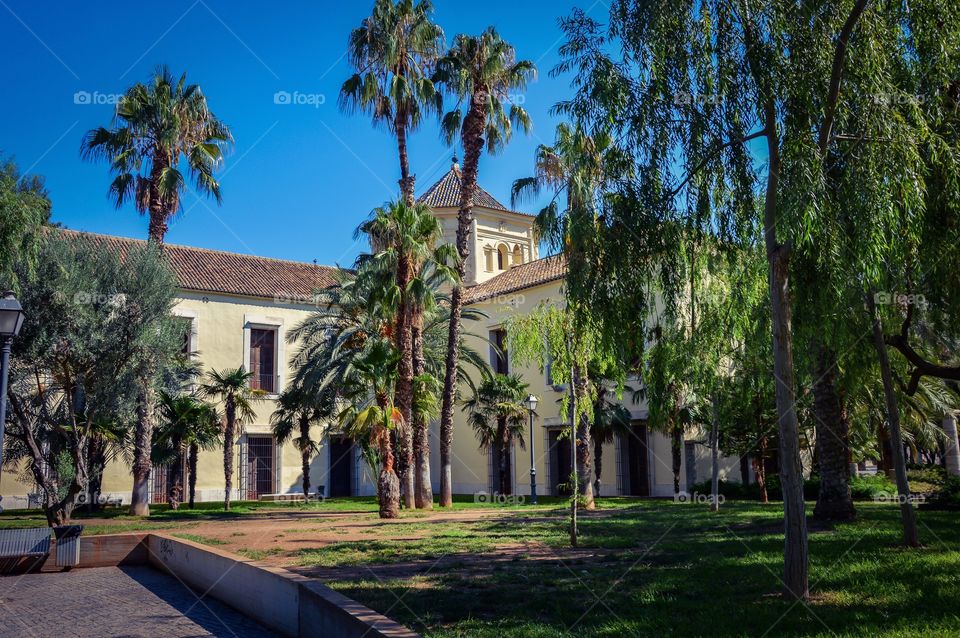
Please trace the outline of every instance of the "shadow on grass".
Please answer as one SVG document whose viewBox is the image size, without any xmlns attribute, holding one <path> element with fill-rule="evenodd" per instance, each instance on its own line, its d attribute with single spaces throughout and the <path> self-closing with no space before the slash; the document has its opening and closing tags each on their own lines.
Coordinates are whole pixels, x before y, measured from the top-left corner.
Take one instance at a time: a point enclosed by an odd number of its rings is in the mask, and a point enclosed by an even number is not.
<svg viewBox="0 0 960 638">
<path fill-rule="evenodd" d="M 604 637 L 645 635 L 722 636 L 790 636 L 957 635 L 960 631 L 955 599 L 960 588 L 960 524 L 955 514 L 922 511 L 919 518 L 927 547 L 918 551 L 899 548 L 899 516 L 896 507 L 864 505 L 857 522 L 815 532 L 810 537 L 812 603 L 802 604 L 780 598 L 783 534 L 776 530 L 782 515 L 779 507 L 730 502 L 719 515 L 691 505 L 644 503 L 623 510 L 613 517 L 587 516 L 581 521 L 582 547 L 595 553 L 572 552 L 563 547 L 566 530 L 562 519 L 530 528 L 514 519 L 475 523 L 471 529 L 477 535 L 497 538 L 534 539 L 550 547 L 555 557 L 499 559 L 488 551 L 466 552 L 420 563 L 416 572 L 397 579 L 360 568 L 353 579 L 330 583 L 339 591 L 434 637 L 472 636 L 504 638 L 554 636 Z M 378 547 L 369 557 L 382 560 L 386 547 Z M 395 546 L 392 550 L 401 557 L 407 550 Z"/>
</svg>

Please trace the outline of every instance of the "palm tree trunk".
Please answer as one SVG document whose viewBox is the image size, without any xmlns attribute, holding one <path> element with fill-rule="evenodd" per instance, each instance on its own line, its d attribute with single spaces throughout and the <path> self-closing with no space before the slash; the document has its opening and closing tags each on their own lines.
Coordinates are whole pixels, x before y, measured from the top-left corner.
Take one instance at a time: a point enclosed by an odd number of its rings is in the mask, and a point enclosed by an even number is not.
<svg viewBox="0 0 960 638">
<path fill-rule="evenodd" d="M 821 344 L 816 347 L 814 373 L 815 382 L 813 386 L 815 425 L 820 476 L 820 483 L 817 503 L 814 512 L 814 517 L 823 520 L 852 520 L 856 514 L 852 499 L 849 480 L 849 460 L 848 425 L 846 415 L 836 387 L 836 353 Z"/>
<path fill-rule="evenodd" d="M 395 121 L 395 130 L 397 139 L 399 160 L 401 177 L 399 181 L 399 184 L 403 201 L 409 205 L 413 204 L 415 200 L 415 176 L 410 174 L 407 146 L 406 116 L 398 109 Z"/>
<path fill-rule="evenodd" d="M 415 506 L 415 480 L 413 442 L 412 393 L 413 377 L 411 316 L 409 304 L 406 300 L 401 300 L 397 313 L 396 345 L 400 356 L 397 366 L 398 375 L 395 390 L 395 404 L 403 417 L 403 421 L 397 435 L 402 463 L 401 481 L 405 507 L 412 510 Z M 406 297 L 406 288 L 410 281 L 411 269 L 410 259 L 402 255 L 398 260 L 396 279 L 403 297 Z"/>
<path fill-rule="evenodd" d="M 590 510 L 595 509 L 592 474 L 592 462 L 590 438 L 590 432 L 591 420 L 586 412 L 580 416 L 580 424 L 578 428 L 576 444 L 577 448 L 577 467 L 579 491 L 585 509 Z M 588 372 L 577 364 L 574 369 L 574 384 L 578 405 L 590 405 L 588 382 Z"/>
<path fill-rule="evenodd" d="M 134 450 L 132 467 L 133 481 L 130 510 L 130 514 L 136 516 L 149 516 L 150 483 L 151 463 L 150 455 L 154 418 L 155 395 L 153 385 L 153 375 L 152 366 L 147 366 L 148 370 L 144 372 L 139 382 L 137 416 L 134 432 Z"/>
<path fill-rule="evenodd" d="M 310 420 L 308 414 L 301 414 L 299 422 L 299 427 L 301 446 L 302 480 L 302 489 L 306 503 L 311 485 L 310 474 L 310 449 L 309 445 L 310 435 Z"/>
<path fill-rule="evenodd" d="M 176 436 L 172 442 L 174 447 L 178 452 L 169 470 L 167 490 L 168 490 L 168 504 L 172 510 L 177 510 L 180 504 L 183 492 L 183 480 L 184 458 L 182 441 Z"/>
<path fill-rule="evenodd" d="M 234 467 L 234 453 L 233 449 L 235 434 L 235 406 L 232 397 L 227 397 L 225 404 L 225 410 L 226 424 L 224 436 L 224 482 L 225 486 L 224 503 L 224 510 L 229 510 L 231 501 L 233 484 L 232 482 Z"/>
<path fill-rule="evenodd" d="M 901 433 L 899 407 L 886 345 L 883 332 L 882 320 L 876 308 L 873 290 L 865 296 L 872 323 L 874 343 L 878 358 L 884 390 L 890 437 L 903 526 L 904 543 L 910 547 L 920 547 L 915 513 L 910 498 L 911 494 L 906 469 Z"/>
<path fill-rule="evenodd" d="M 105 456 L 105 449 L 106 445 L 102 436 L 94 434 L 90 436 L 88 446 L 88 462 L 89 474 L 87 511 L 90 513 L 100 509 L 98 498 L 102 488 L 102 483 L 103 473 L 106 461 Z"/>
<path fill-rule="evenodd" d="M 395 459 L 389 433 L 383 433 L 377 437 L 377 443 L 379 447 L 382 465 L 378 483 L 379 514 L 380 518 L 395 518 L 399 517 L 400 495 L 400 482 L 394 469 Z M 389 401 L 385 394 L 378 394 L 377 402 L 381 409 L 387 410 Z"/>
<path fill-rule="evenodd" d="M 189 505 L 190 509 L 194 509 L 196 488 L 198 460 L 199 448 L 197 444 L 194 443 L 189 446 L 188 459 L 188 465 Z"/>
<path fill-rule="evenodd" d="M 425 416 L 417 410 L 413 410 L 415 479 L 415 506 L 419 509 L 433 509 L 433 497 L 430 467 L 430 437 L 429 424 Z M 413 370 L 416 377 L 425 373 L 426 367 L 425 358 L 423 350 L 423 315 L 421 310 L 415 308 L 413 314 L 411 322 L 411 337 L 413 356 Z"/>
<path fill-rule="evenodd" d="M 454 285 L 451 295 L 450 320 L 445 365 L 445 374 L 442 401 L 440 430 L 441 446 L 441 468 L 440 507 L 452 507 L 452 483 L 451 456 L 453 432 L 453 412 L 455 400 L 463 299 L 463 281 L 465 276 L 467 260 L 470 255 L 470 232 L 473 219 L 473 209 L 479 159 L 483 144 L 483 125 L 486 117 L 485 94 L 485 87 L 477 87 L 462 128 L 462 142 L 464 149 L 464 163 L 462 173 L 460 204 L 456 240 L 456 246 L 460 258 L 457 264 L 458 282 Z"/>
</svg>

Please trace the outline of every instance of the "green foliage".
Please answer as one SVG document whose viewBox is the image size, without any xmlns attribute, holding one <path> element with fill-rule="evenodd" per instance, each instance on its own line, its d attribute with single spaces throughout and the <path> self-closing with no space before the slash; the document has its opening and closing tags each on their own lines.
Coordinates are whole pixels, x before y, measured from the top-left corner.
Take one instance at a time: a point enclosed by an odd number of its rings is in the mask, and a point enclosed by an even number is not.
<svg viewBox="0 0 960 638">
<path fill-rule="evenodd" d="M 223 148 L 233 142 L 229 128 L 210 111 L 206 98 L 198 85 L 186 83 L 186 74 L 176 79 L 164 65 L 156 70 L 149 84 L 137 83 L 130 87 L 118 101 L 112 129 L 96 128 L 86 134 L 81 147 L 81 153 L 85 159 L 108 162 L 115 176 L 108 193 L 118 209 L 130 201 L 141 214 L 161 215 L 164 228 L 167 218 L 179 210 L 181 195 L 186 187 L 186 180 L 177 166 L 184 160 L 199 192 L 212 195 L 219 204 L 221 200 L 220 184 L 214 176 L 215 170 L 223 163 Z"/>
<path fill-rule="evenodd" d="M 75 495 L 86 489 L 91 470 L 85 452 L 91 437 L 122 439 L 122 430 L 133 422 L 139 381 L 147 361 L 160 363 L 156 376 L 147 382 L 158 384 L 165 368 L 177 365 L 181 341 L 180 326 L 170 314 L 177 288 L 174 276 L 152 246 L 130 248 L 123 256 L 106 249 L 95 239 L 73 233 L 51 230 L 42 241 L 36 272 L 30 277 L 27 265 L 18 266 L 23 281 L 21 299 L 27 319 L 13 350 L 8 438 L 4 461 L 9 465 L 30 458 L 33 477 L 46 495 L 45 506 L 50 523 L 69 520 Z M 54 460 L 64 453 L 72 460 L 72 472 L 54 472 L 46 477 L 40 470 L 45 464 L 54 468 Z"/>
<path fill-rule="evenodd" d="M 433 9 L 430 0 L 375 0 L 371 15 L 363 19 L 361 26 L 351 31 L 348 41 L 348 58 L 356 73 L 346 80 L 341 88 L 339 100 L 342 108 L 349 111 L 355 109 L 371 115 L 375 125 L 384 125 L 394 134 L 398 128 L 416 129 L 425 113 L 439 115 L 442 109 L 442 97 L 429 76 L 445 45 L 443 29 L 429 20 Z"/>
<path fill-rule="evenodd" d="M 483 382 L 477 387 L 474 396 L 463 402 L 463 409 L 468 412 L 468 420 L 482 449 L 497 447 L 504 453 L 508 450 L 513 440 L 517 440 L 523 449 L 525 445 L 524 432 L 528 412 L 521 402 L 527 397 L 528 385 L 517 375 L 496 374 Z"/>
<path fill-rule="evenodd" d="M 40 244 L 40 227 L 49 220 L 51 207 L 42 179 L 37 177 L 21 176 L 14 162 L 0 156 L 0 288 L 18 291 L 21 277 L 31 275 L 36 265 Z M 18 272 L 18 264 L 23 272 Z"/>
<path fill-rule="evenodd" d="M 934 492 L 923 507 L 931 509 L 960 510 L 960 476 L 949 476 L 943 482 L 940 488 Z"/>
<path fill-rule="evenodd" d="M 465 131 L 470 112 L 478 108 L 482 109 L 481 138 L 491 156 L 501 151 L 511 139 L 514 125 L 527 133 L 532 127 L 528 113 L 511 94 L 525 89 L 527 82 L 537 77 L 534 62 L 526 60 L 517 61 L 514 47 L 502 39 L 493 26 L 488 28 L 479 36 L 457 35 L 449 51 L 438 60 L 433 80 L 442 85 L 456 100 L 455 107 L 442 118 L 441 134 L 448 144 Z"/>
</svg>

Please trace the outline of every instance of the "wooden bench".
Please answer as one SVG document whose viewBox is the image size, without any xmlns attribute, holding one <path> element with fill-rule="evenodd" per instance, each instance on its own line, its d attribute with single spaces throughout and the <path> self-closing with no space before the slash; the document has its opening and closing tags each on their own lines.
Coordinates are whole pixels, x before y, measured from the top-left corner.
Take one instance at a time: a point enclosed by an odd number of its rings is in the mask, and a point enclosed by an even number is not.
<svg viewBox="0 0 960 638">
<path fill-rule="evenodd" d="M 26 573 L 40 569 L 49 556 L 51 545 L 51 531 L 50 527 L 38 528 L 5 529 L 0 531 L 0 574 Z"/>
</svg>

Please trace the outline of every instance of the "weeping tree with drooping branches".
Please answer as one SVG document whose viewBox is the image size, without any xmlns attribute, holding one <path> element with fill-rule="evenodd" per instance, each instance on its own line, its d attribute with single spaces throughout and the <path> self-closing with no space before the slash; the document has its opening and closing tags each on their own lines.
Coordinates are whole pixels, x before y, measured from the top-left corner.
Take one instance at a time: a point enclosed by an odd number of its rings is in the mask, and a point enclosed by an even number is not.
<svg viewBox="0 0 960 638">
<path fill-rule="evenodd" d="M 622 0 L 613 3 L 606 26 L 578 11 L 562 23 L 567 37 L 558 71 L 574 74 L 575 95 L 559 109 L 588 128 L 607 128 L 632 158 L 637 171 L 604 199 L 603 225 L 582 270 L 570 267 L 569 296 L 603 317 L 600 336 L 621 341 L 626 330 L 638 344 L 643 331 L 637 320 L 649 299 L 640 292 L 652 272 L 664 277 L 665 304 L 676 304 L 681 297 L 675 271 L 656 257 L 678 251 L 677 237 L 656 235 L 668 220 L 685 229 L 706 210 L 699 227 L 722 239 L 740 235 L 742 223 L 755 218 L 755 198 L 760 199 L 771 318 L 771 335 L 784 506 L 784 596 L 802 599 L 808 598 L 808 551 L 795 379 L 791 262 L 799 251 L 817 250 L 820 232 L 839 206 L 857 205 L 855 192 L 838 190 L 831 180 L 857 147 L 866 205 L 855 259 L 834 250 L 828 257 L 858 266 L 859 282 L 875 279 L 887 259 L 895 258 L 904 243 L 890 250 L 895 231 L 882 231 L 898 208 L 877 206 L 885 193 L 910 192 L 911 127 L 895 130 L 904 117 L 893 109 L 861 109 L 862 98 L 899 95 L 908 82 L 902 68 L 932 66 L 938 77 L 951 58 L 957 11 L 944 18 L 942 7 L 929 1 L 914 3 L 859 0 L 799 4 L 751 0 L 688 3 Z"/>
</svg>

